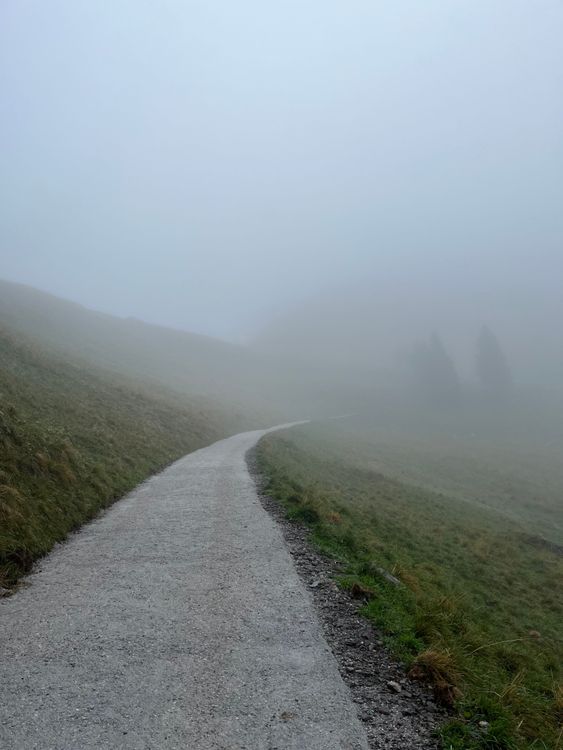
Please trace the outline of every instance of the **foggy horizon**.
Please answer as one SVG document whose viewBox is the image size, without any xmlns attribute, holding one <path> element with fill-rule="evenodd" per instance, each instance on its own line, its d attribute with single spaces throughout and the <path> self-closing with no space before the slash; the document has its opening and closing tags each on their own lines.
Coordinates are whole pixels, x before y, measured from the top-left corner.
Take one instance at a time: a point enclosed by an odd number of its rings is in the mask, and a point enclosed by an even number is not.
<svg viewBox="0 0 563 750">
<path fill-rule="evenodd" d="M 36 287 L 101 311 L 239 342 L 251 340 L 273 321 L 336 289 L 350 290 L 369 279 L 392 286 L 400 278 L 440 291 L 449 284 L 467 296 L 475 275 L 519 289 L 529 281 L 541 290 L 562 277 L 561 241 L 563 225 L 562 69 L 563 6 L 556 2 L 475 3 L 455 6 L 445 2 L 357 3 L 345 8 L 336 3 L 264 5 L 254 2 L 227 4 L 124 2 L 104 7 L 61 0 L 46 5 L 36 2 L 3 6 L 0 12 L 0 47 L 3 165 L 0 187 L 1 277 Z M 476 326 L 485 321 L 477 309 Z"/>
</svg>

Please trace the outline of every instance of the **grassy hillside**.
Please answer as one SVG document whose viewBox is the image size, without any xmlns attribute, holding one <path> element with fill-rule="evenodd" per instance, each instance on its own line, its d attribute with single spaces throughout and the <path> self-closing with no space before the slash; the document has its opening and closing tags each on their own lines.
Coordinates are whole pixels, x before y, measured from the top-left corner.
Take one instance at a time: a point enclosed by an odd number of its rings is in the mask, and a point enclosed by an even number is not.
<svg viewBox="0 0 563 750">
<path fill-rule="evenodd" d="M 209 399 L 226 402 L 246 415 L 253 414 L 271 424 L 284 421 L 353 410 L 373 397 L 373 383 L 364 377 L 350 379 L 349 374 L 317 367 L 305 368 L 273 346 L 264 351 L 259 347 L 238 346 L 208 337 L 149 324 L 138 320 L 121 318 L 94 311 L 30 287 L 0 280 L 0 325 L 18 334 L 33 339 L 65 356 L 91 363 L 110 371 L 169 388 L 189 396 L 199 395 Z"/>
<path fill-rule="evenodd" d="M 329 442 L 348 445 L 346 456 L 360 468 L 368 468 L 404 482 L 436 491 L 485 509 L 492 509 L 500 515 L 521 525 L 529 533 L 537 534 L 556 544 L 563 545 L 563 461 L 563 398 L 556 391 L 526 390 L 509 402 L 497 407 L 469 396 L 465 407 L 451 411 L 430 410 L 383 398 L 379 404 L 358 416 L 335 425 L 324 437 Z"/>
<path fill-rule="evenodd" d="M 292 388 L 289 376 L 281 373 L 247 348 L 208 337 L 149 324 L 135 319 L 125 319 L 90 310 L 82 306 L 29 287 L 0 280 L 0 325 L 18 334 L 33 339 L 63 355 L 81 359 L 113 372 L 162 385 L 190 396 L 198 395 L 213 399 L 220 399 L 239 406 L 241 411 L 273 415 L 281 409 L 286 409 L 301 384 L 296 380 Z M 283 397 L 290 390 L 292 397 Z"/>
<path fill-rule="evenodd" d="M 8 587 L 52 546 L 148 476 L 184 454 L 249 425 L 241 419 L 206 402 L 144 387 L 140 384 L 46 352 L 42 348 L 24 343 L 20 337 L 0 329 L 0 586 Z"/>
<path fill-rule="evenodd" d="M 367 420 L 301 427 L 281 436 L 269 436 L 259 445 L 259 462 L 269 481 L 269 492 L 285 504 L 291 517 L 310 523 L 319 546 L 348 563 L 342 584 L 362 586 L 369 600 L 364 611 L 387 635 L 387 643 L 418 675 L 433 678 L 441 697 L 458 705 L 459 719 L 443 730 L 444 748 L 555 748 L 561 740 L 560 723 L 563 718 L 563 690 L 561 686 L 563 601 L 563 549 L 538 531 L 548 528 L 550 515 L 555 533 L 560 528 L 562 479 L 556 496 L 557 463 L 542 484 L 541 467 L 531 470 L 533 454 L 518 467 L 518 476 L 528 476 L 527 491 L 514 495 L 511 513 L 503 513 L 506 472 L 519 464 L 517 450 L 508 463 L 509 441 L 495 453 L 493 440 L 481 442 L 472 428 L 468 433 L 473 450 L 465 467 L 461 461 L 463 425 L 449 426 L 452 449 L 447 451 L 447 420 L 433 429 L 420 430 L 411 474 L 409 456 L 415 442 L 412 429 L 402 433 L 389 414 L 387 422 L 368 429 Z M 535 528 L 524 520 L 533 517 L 531 498 L 537 497 L 541 512 Z M 379 569 L 391 571 L 404 584 L 397 588 L 380 576 Z M 513 430 L 514 440 L 522 450 L 524 435 Z M 399 435 L 410 435 L 410 444 L 400 442 Z M 498 483 L 498 502 L 494 502 L 494 480 Z M 426 487 L 417 486 L 416 478 L 424 476 Z M 480 721 L 490 722 L 487 730 L 479 726 Z M 472 485 L 472 476 L 477 476 L 477 490 Z M 396 478 L 402 465 L 402 480 Z"/>
</svg>

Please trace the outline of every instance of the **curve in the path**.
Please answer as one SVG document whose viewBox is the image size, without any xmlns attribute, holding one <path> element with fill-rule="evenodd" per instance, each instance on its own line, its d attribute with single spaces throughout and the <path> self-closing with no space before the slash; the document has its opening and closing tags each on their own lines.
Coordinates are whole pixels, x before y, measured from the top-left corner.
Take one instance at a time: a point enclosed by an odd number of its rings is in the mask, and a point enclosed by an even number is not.
<svg viewBox="0 0 563 750">
<path fill-rule="evenodd" d="M 12 597 L 0 601 L 0 747 L 4 750 L 171 750 L 366 750 L 365 734 L 332 655 L 322 635 L 310 598 L 300 581 L 276 525 L 261 507 L 244 455 L 265 432 L 257 431 L 235 436 L 188 455 L 138 488 L 48 556 L 26 586 Z"/>
</svg>

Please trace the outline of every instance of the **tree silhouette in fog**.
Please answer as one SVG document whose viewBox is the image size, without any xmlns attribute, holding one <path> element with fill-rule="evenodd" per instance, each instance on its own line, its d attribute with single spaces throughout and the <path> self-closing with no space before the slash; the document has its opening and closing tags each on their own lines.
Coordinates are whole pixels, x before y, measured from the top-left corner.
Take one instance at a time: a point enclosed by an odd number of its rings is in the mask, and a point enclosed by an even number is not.
<svg viewBox="0 0 563 750">
<path fill-rule="evenodd" d="M 511 392 L 513 384 L 511 373 L 498 339 L 488 326 L 484 325 L 481 330 L 477 341 L 476 368 L 480 383 L 484 391 L 491 396 L 497 398 L 505 397 Z"/>
<path fill-rule="evenodd" d="M 455 366 L 440 337 L 435 332 L 429 340 L 418 345 L 413 356 L 413 368 L 416 386 L 425 400 L 435 406 L 449 407 L 458 405 L 461 400 L 461 386 Z"/>
</svg>

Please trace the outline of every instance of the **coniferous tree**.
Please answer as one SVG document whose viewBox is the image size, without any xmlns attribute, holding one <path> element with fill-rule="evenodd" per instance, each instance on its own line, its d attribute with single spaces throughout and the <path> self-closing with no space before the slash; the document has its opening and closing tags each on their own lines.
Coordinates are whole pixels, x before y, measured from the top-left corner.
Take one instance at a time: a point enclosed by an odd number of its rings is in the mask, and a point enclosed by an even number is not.
<svg viewBox="0 0 563 750">
<path fill-rule="evenodd" d="M 484 325 L 481 330 L 477 343 L 476 368 L 480 383 L 484 391 L 491 396 L 497 398 L 504 398 L 511 392 L 513 385 L 511 373 L 498 339 L 488 326 Z"/>
<path fill-rule="evenodd" d="M 433 405 L 447 407 L 458 405 L 461 400 L 461 387 L 458 375 L 453 362 L 439 336 L 435 332 L 428 342 L 421 343 L 416 349 L 413 356 L 413 367 L 416 385 L 426 400 Z"/>
</svg>

